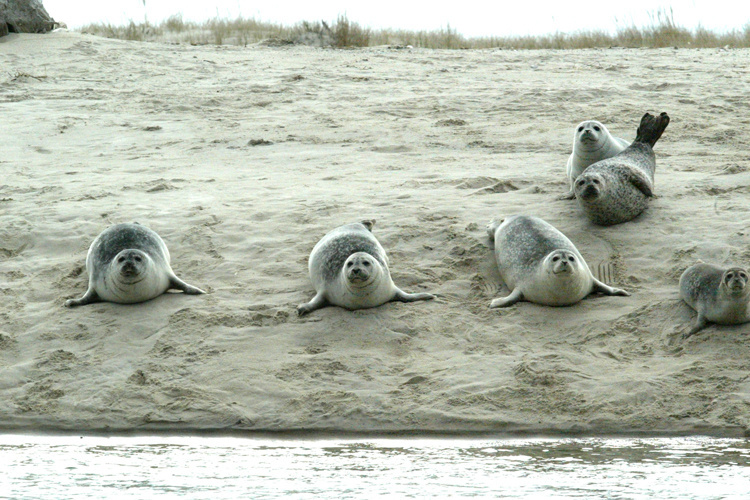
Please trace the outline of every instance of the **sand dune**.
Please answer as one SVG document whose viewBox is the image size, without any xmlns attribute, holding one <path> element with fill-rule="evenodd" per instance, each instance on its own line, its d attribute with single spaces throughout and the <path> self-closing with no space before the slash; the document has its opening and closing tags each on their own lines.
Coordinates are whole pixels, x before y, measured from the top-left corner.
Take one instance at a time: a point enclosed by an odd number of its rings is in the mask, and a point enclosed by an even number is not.
<svg viewBox="0 0 750 500">
<path fill-rule="evenodd" d="M 695 316 L 676 293 L 680 272 L 696 261 L 747 265 L 750 176 L 748 161 L 749 50 L 600 50 L 554 51 L 327 50 L 302 47 L 202 47 L 118 41 L 58 31 L 47 35 L 16 35 L 0 38 L 0 109 L 3 115 L 0 166 L 0 429 L 143 430 L 231 429 L 236 430 L 440 431 L 741 434 L 750 427 L 750 326 L 711 327 L 684 342 L 679 337 Z M 574 202 L 556 199 L 567 190 L 565 167 L 575 124 L 589 118 L 603 121 L 614 135 L 631 139 L 645 111 L 669 113 L 673 121 L 657 145 L 656 194 L 645 214 L 631 222 L 607 228 L 590 225 Z M 590 297 L 573 307 L 549 308 L 524 302 L 500 311 L 487 308 L 493 298 L 506 293 L 492 259 L 484 226 L 492 219 L 515 213 L 536 214 L 556 226 L 576 244 L 592 268 L 632 297 Z M 388 252 L 394 281 L 407 292 L 436 292 L 438 300 L 352 312 L 330 307 L 298 319 L 294 307 L 315 295 L 305 267 L 311 247 L 332 227 L 365 218 L 377 219 L 374 232 Z M 134 307 L 105 303 L 67 310 L 62 303 L 86 291 L 85 255 L 90 242 L 109 224 L 135 220 L 156 230 L 168 244 L 177 276 L 211 293 L 199 297 L 171 293 Z"/>
</svg>

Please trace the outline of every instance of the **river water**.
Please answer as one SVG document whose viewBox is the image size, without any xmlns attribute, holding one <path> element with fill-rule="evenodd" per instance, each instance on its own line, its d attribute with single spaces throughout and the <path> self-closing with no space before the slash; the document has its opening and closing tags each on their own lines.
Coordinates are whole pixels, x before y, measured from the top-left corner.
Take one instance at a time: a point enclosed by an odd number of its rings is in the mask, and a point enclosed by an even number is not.
<svg viewBox="0 0 750 500">
<path fill-rule="evenodd" d="M 184 436 L 48 436 L 0 435 L 0 499 L 106 499 L 182 498 L 218 500 L 295 498 L 336 499 L 381 497 L 388 498 L 641 499 L 750 499 L 750 440 L 697 437 L 683 438 L 490 439 L 416 438 L 252 438 Z"/>
</svg>

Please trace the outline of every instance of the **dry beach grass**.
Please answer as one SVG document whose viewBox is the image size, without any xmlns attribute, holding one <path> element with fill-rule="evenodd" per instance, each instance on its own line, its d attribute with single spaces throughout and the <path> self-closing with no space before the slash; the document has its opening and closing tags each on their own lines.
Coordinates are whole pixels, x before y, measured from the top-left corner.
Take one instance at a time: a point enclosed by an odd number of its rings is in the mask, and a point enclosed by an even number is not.
<svg viewBox="0 0 750 500">
<path fill-rule="evenodd" d="M 334 50 L 297 46 L 198 46 L 116 40 L 60 31 L 46 35 L 11 35 L 0 40 L 0 108 L 3 114 L 0 202 L 0 429 L 130 430 L 189 429 L 456 432 L 707 433 L 741 435 L 750 425 L 750 326 L 711 327 L 685 342 L 677 339 L 694 314 L 676 295 L 679 273 L 698 259 L 722 264 L 747 262 L 750 174 L 747 170 L 749 88 L 737 84 L 750 76 L 750 53 L 747 49 L 449 50 L 373 48 Z M 604 121 L 614 135 L 632 139 L 642 113 L 668 111 L 673 121 L 657 145 L 656 196 L 642 217 L 609 229 L 590 225 L 574 203 L 556 199 L 568 188 L 564 171 L 575 124 L 588 117 Z M 632 291 L 632 297 L 591 297 L 572 307 L 550 308 L 523 302 L 505 310 L 489 310 L 491 299 L 504 293 L 483 228 L 492 218 L 525 212 L 544 217 L 574 241 L 593 269 L 602 269 L 612 284 Z M 315 242 L 332 227 L 364 218 L 378 219 L 374 232 L 389 253 L 394 280 L 403 290 L 436 292 L 438 300 L 352 312 L 330 307 L 299 319 L 294 306 L 313 297 L 305 262 Z M 93 238 L 109 224 L 135 220 L 158 231 L 169 246 L 175 271 L 185 280 L 210 292 L 204 296 L 166 295 L 139 305 L 95 304 L 67 311 L 62 303 L 86 290 L 85 253 Z"/>
<path fill-rule="evenodd" d="M 105 37 L 129 40 L 186 43 L 197 45 L 211 44 L 246 45 L 272 39 L 280 43 L 296 43 L 317 46 L 350 47 L 364 47 L 392 45 L 439 49 L 479 49 L 494 48 L 517 49 L 572 49 L 622 47 L 633 48 L 648 47 L 652 48 L 669 47 L 691 48 L 750 47 L 750 24 L 739 30 L 717 32 L 700 27 L 691 30 L 681 26 L 675 21 L 671 10 L 660 9 L 651 14 L 651 24 L 644 26 L 620 25 L 613 34 L 603 30 L 582 31 L 571 33 L 557 33 L 540 36 L 499 36 L 467 38 L 449 26 L 431 31 L 414 31 L 394 29 L 370 29 L 341 15 L 333 22 L 307 21 L 290 26 L 241 17 L 235 19 L 215 18 L 203 22 L 185 21 L 179 13 L 159 23 L 131 21 L 124 27 L 101 23 L 85 25 L 80 31 Z"/>
</svg>

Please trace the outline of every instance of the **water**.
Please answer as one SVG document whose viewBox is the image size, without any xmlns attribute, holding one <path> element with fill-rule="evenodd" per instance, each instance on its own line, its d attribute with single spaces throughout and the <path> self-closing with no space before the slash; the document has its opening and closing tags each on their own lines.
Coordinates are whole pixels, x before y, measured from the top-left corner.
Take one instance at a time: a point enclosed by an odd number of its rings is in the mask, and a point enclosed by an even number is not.
<svg viewBox="0 0 750 500">
<path fill-rule="evenodd" d="M 591 499 L 750 499 L 750 440 L 709 438 L 591 439 L 424 439 L 420 438 L 298 439 L 174 436 L 126 437 L 0 435 L 0 499 L 194 498 L 199 499 L 298 498 L 335 499 L 383 497 L 392 498 L 497 498 L 542 499 L 568 498 Z"/>
</svg>

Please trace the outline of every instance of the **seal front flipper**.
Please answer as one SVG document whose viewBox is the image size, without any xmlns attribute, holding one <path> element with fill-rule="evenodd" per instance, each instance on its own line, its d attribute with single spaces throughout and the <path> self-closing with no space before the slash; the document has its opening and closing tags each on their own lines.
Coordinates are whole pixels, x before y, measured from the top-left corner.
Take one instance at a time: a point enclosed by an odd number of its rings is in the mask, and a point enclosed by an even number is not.
<svg viewBox="0 0 750 500">
<path fill-rule="evenodd" d="M 705 316 L 699 311 L 695 324 L 690 328 L 690 330 L 682 335 L 682 339 L 686 339 L 701 330 L 707 326 L 708 322 Z"/>
<path fill-rule="evenodd" d="M 558 200 L 570 200 L 575 199 L 575 193 L 574 189 L 572 189 L 567 193 L 558 197 Z"/>
<path fill-rule="evenodd" d="M 519 288 L 515 288 L 508 296 L 502 298 L 494 299 L 491 303 L 489 307 L 492 308 L 497 308 L 510 306 L 523 299 L 523 294 Z"/>
<path fill-rule="evenodd" d="M 409 302 L 424 300 L 431 300 L 435 298 L 435 295 L 427 293 L 412 293 L 414 294 L 407 293 L 399 289 L 397 289 L 392 300 L 394 301 Z"/>
<path fill-rule="evenodd" d="M 628 175 L 628 181 L 646 196 L 651 198 L 653 195 L 652 183 L 647 177 L 640 172 L 638 172 L 631 170 Z"/>
<path fill-rule="evenodd" d="M 77 299 L 70 299 L 65 302 L 65 307 L 71 307 L 89 304 L 92 303 L 100 302 L 102 301 L 93 288 L 89 288 L 85 294 L 81 298 Z"/>
<path fill-rule="evenodd" d="M 297 308 L 297 312 L 300 317 L 311 312 L 318 309 L 325 307 L 328 303 L 323 292 L 318 292 L 312 300 L 304 304 L 300 304 Z"/>
<path fill-rule="evenodd" d="M 169 289 L 175 289 L 183 291 L 186 294 L 205 294 L 206 292 L 194 286 L 188 284 L 180 279 L 173 274 L 170 279 Z"/>
<path fill-rule="evenodd" d="M 600 281 L 593 277 L 593 292 L 596 292 L 612 296 L 630 296 L 631 294 L 625 290 L 612 287 Z"/>
</svg>

